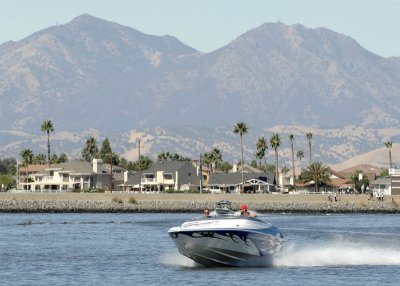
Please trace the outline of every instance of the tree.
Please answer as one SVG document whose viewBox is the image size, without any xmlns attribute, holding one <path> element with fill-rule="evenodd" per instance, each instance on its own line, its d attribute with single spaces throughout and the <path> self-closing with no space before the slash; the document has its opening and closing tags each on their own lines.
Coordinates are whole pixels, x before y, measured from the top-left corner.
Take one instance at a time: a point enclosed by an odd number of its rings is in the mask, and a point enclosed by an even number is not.
<svg viewBox="0 0 400 286">
<path fill-rule="evenodd" d="M 105 138 L 103 142 L 102 141 L 102 146 L 100 150 L 100 157 L 103 161 L 104 163 L 108 163 L 108 165 L 111 161 L 111 155 L 113 154 L 111 146 L 108 138 Z"/>
<path fill-rule="evenodd" d="M 41 154 L 36 154 L 38 155 L 34 156 L 34 160 L 33 160 L 35 164 L 37 164 L 44 165 L 46 162 L 46 155 L 43 153 L 39 153 Z"/>
<path fill-rule="evenodd" d="M 358 170 L 356 170 L 350 177 L 351 180 L 354 185 L 355 190 L 360 193 L 362 193 L 364 192 L 366 187 L 369 186 L 369 179 L 362 171 Z M 363 188 L 364 185 L 364 190 Z"/>
<path fill-rule="evenodd" d="M 228 162 L 225 161 L 221 164 L 220 169 L 223 172 L 227 172 L 232 169 L 232 165 Z"/>
<path fill-rule="evenodd" d="M 41 131 L 47 133 L 47 149 L 48 157 L 47 155 L 48 162 L 49 168 L 51 164 L 50 151 L 50 132 L 53 132 L 54 130 L 53 124 L 51 120 L 44 120 L 41 126 Z"/>
<path fill-rule="evenodd" d="M 243 135 L 247 133 L 248 132 L 248 128 L 246 124 L 243 122 L 239 122 L 234 126 L 233 131 L 235 134 L 239 134 L 240 136 L 241 155 L 241 164 L 242 182 L 242 193 L 244 190 L 244 184 L 243 169 L 244 165 L 243 154 Z"/>
<path fill-rule="evenodd" d="M 261 164 L 261 159 L 264 159 L 264 163 L 266 166 L 266 151 L 268 147 L 268 145 L 266 140 L 264 137 L 260 137 L 257 139 L 256 148 L 256 156 L 260 161 L 260 166 Z"/>
<path fill-rule="evenodd" d="M 62 153 L 58 158 L 57 164 L 58 163 L 64 163 L 68 162 L 68 158 L 66 154 L 64 153 Z"/>
<path fill-rule="evenodd" d="M 138 161 L 134 162 L 133 165 L 133 170 L 137 171 L 140 170 L 145 170 L 149 168 L 153 165 L 153 162 L 149 157 L 141 155 Z"/>
<path fill-rule="evenodd" d="M 17 163 L 15 158 L 11 157 L 3 160 L 0 160 L 0 174 L 9 175 L 15 175 L 16 171 L 16 167 Z"/>
<path fill-rule="evenodd" d="M 293 145 L 294 136 L 295 135 L 291 134 L 289 135 L 289 139 L 291 143 L 291 148 L 292 164 L 292 172 L 293 182 L 293 186 L 295 186 L 295 179 L 296 179 L 295 175 L 295 171 L 294 154 L 294 143 Z"/>
<path fill-rule="evenodd" d="M 306 137 L 308 141 L 309 153 L 309 160 L 310 160 L 309 162 L 311 165 L 312 161 L 312 151 L 311 147 L 312 145 L 311 143 L 313 135 L 310 131 L 309 133 L 306 133 Z"/>
<path fill-rule="evenodd" d="M 221 149 L 215 148 L 211 151 L 211 161 L 214 165 L 215 167 L 215 169 L 217 169 L 219 165 L 222 161 L 222 154 L 220 150 Z"/>
<path fill-rule="evenodd" d="M 301 161 L 303 157 L 304 159 L 304 152 L 301 150 L 299 150 L 296 155 L 297 158 L 300 162 L 300 171 L 301 169 Z"/>
<path fill-rule="evenodd" d="M 286 177 L 286 175 L 290 170 L 286 165 L 282 168 L 281 172 L 282 170 L 282 173 L 286 174 L 285 175 Z"/>
<path fill-rule="evenodd" d="M 270 139 L 270 144 L 271 148 L 273 148 L 275 152 L 275 173 L 277 185 L 279 185 L 279 178 L 278 161 L 278 148 L 280 147 L 281 143 L 281 139 L 278 133 L 274 133 Z"/>
<path fill-rule="evenodd" d="M 391 156 L 392 142 L 390 141 L 388 141 L 384 143 L 387 149 L 388 149 L 389 155 L 389 165 L 391 169 L 392 167 L 392 154 Z"/>
<path fill-rule="evenodd" d="M 157 157 L 158 162 L 168 161 L 170 159 L 171 155 L 169 152 L 161 152 L 163 153 L 159 153 Z"/>
<path fill-rule="evenodd" d="M 15 179 L 12 176 L 8 174 L 0 174 L 0 190 L 3 185 L 4 187 L 4 189 L 7 190 L 12 188 L 15 187 L 16 183 Z"/>
<path fill-rule="evenodd" d="M 81 152 L 82 157 L 85 161 L 90 162 L 92 162 L 95 157 L 99 155 L 99 152 L 96 139 L 93 137 L 89 137 L 86 141 L 85 145 Z"/>
<path fill-rule="evenodd" d="M 329 177 L 330 177 L 330 171 L 329 167 L 326 166 L 320 162 L 315 162 L 307 166 L 306 170 L 303 171 L 301 175 L 301 181 L 305 183 L 312 181 L 314 181 L 315 185 L 315 192 L 318 193 L 319 191 L 319 187 L 322 183 L 326 183 L 331 181 Z"/>
<path fill-rule="evenodd" d="M 20 154 L 22 158 L 22 165 L 26 167 L 26 173 L 25 182 L 28 182 L 28 168 L 29 164 L 32 164 L 34 156 L 32 150 L 28 149 L 23 149 Z"/>
</svg>

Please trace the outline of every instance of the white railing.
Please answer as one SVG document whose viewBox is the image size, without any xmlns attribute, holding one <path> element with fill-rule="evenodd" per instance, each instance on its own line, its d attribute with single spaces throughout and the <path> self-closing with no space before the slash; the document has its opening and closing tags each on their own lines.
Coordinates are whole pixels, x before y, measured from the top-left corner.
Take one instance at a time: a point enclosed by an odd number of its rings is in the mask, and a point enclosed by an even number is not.
<svg viewBox="0 0 400 286">
<path fill-rule="evenodd" d="M 155 184 L 157 183 L 157 179 L 155 178 L 142 178 L 141 181 L 142 184 Z"/>
</svg>

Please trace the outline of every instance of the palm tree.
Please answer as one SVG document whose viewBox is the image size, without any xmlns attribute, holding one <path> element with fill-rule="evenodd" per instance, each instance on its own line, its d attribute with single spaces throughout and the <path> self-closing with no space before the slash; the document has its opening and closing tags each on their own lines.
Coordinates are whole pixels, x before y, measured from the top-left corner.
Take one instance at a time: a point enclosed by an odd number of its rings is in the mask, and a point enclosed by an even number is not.
<svg viewBox="0 0 400 286">
<path fill-rule="evenodd" d="M 304 152 L 301 150 L 297 151 L 296 158 L 297 156 L 297 158 L 300 162 L 300 171 L 301 169 L 301 161 L 303 157 L 304 159 Z"/>
<path fill-rule="evenodd" d="M 44 120 L 41 126 L 41 131 L 47 133 L 47 143 L 48 155 L 47 160 L 48 158 L 48 162 L 49 168 L 51 163 L 50 152 L 50 132 L 52 132 L 54 131 L 53 124 L 51 120 Z"/>
<path fill-rule="evenodd" d="M 291 134 L 289 135 L 289 139 L 291 143 L 291 147 L 292 163 L 292 172 L 293 182 L 293 186 L 295 186 L 295 172 L 294 155 L 294 143 L 293 145 L 294 136 L 295 135 Z"/>
<path fill-rule="evenodd" d="M 46 155 L 43 153 L 39 153 L 41 154 L 36 154 L 38 155 L 34 156 L 34 162 L 37 164 L 44 165 L 46 162 Z"/>
<path fill-rule="evenodd" d="M 329 175 L 330 177 L 330 172 L 329 167 L 326 166 L 320 162 L 316 162 L 309 165 L 308 165 L 306 169 L 302 174 L 302 181 L 305 183 L 312 181 L 314 181 L 315 185 L 315 192 L 319 193 L 319 186 L 320 184 L 329 182 L 330 180 Z"/>
<path fill-rule="evenodd" d="M 32 150 L 28 149 L 23 149 L 20 154 L 22 158 L 22 165 L 26 167 L 26 174 L 25 181 L 27 184 L 28 180 L 28 168 L 29 164 L 32 164 L 34 158 L 34 154 L 33 154 Z"/>
<path fill-rule="evenodd" d="M 163 152 L 158 154 L 157 158 L 158 162 L 162 162 L 167 161 L 171 158 L 171 156 L 170 152 L 166 151 L 168 152 Z"/>
<path fill-rule="evenodd" d="M 248 128 L 246 124 L 243 122 L 238 122 L 234 127 L 233 132 L 240 135 L 241 154 L 241 164 L 242 182 L 242 193 L 244 190 L 244 185 L 243 168 L 243 163 L 244 165 L 243 156 L 243 135 L 247 133 L 248 132 Z"/>
<path fill-rule="evenodd" d="M 278 161 L 278 148 L 281 144 L 281 140 L 279 135 L 278 133 L 274 133 L 270 139 L 270 146 L 274 149 L 275 153 L 275 173 L 277 185 L 279 185 L 279 178 Z"/>
<path fill-rule="evenodd" d="M 384 143 L 389 152 L 389 163 L 391 169 L 392 167 L 392 154 L 391 156 L 392 142 L 390 141 L 388 141 Z"/>
<path fill-rule="evenodd" d="M 85 145 L 81 152 L 81 154 L 84 160 L 88 162 L 92 162 L 94 157 L 98 156 L 99 151 L 98 148 L 96 139 L 93 137 L 89 137 L 86 141 Z"/>
<path fill-rule="evenodd" d="M 312 161 L 311 145 L 311 142 L 313 135 L 310 131 L 309 133 L 306 133 L 306 137 L 308 141 L 309 153 L 309 158 L 310 162 L 309 162 L 311 165 Z"/>
<path fill-rule="evenodd" d="M 264 137 L 260 137 L 257 139 L 256 148 L 256 156 L 260 161 L 260 166 L 261 164 L 261 159 L 264 159 L 265 166 L 266 164 L 266 150 L 268 147 L 268 145 L 266 140 Z"/>
<path fill-rule="evenodd" d="M 211 156 L 212 164 L 213 162 L 215 166 L 215 170 L 217 169 L 218 163 L 219 165 L 222 161 L 222 155 L 221 151 L 217 148 L 214 148 L 211 152 Z"/>
</svg>

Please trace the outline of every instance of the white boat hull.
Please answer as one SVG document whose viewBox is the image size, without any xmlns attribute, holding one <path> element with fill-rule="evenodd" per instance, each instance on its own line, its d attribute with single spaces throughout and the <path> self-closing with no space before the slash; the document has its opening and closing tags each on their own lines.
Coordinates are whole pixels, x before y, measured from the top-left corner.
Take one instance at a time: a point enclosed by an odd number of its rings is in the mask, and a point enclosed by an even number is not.
<svg viewBox="0 0 400 286">
<path fill-rule="evenodd" d="M 169 234 L 175 243 L 180 253 L 190 258 L 199 263 L 209 267 L 220 266 L 260 266 L 271 265 L 273 257 L 280 251 L 282 244 L 282 235 L 278 229 L 272 225 L 256 219 L 250 218 L 231 218 L 229 219 L 209 219 L 184 223 L 181 227 L 174 227 L 169 230 Z"/>
</svg>

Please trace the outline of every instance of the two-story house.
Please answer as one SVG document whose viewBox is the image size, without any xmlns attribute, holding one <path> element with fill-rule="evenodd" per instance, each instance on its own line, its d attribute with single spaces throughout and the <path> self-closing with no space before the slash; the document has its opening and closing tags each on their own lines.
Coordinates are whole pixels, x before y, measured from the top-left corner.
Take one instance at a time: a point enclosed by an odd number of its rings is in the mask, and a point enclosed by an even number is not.
<svg viewBox="0 0 400 286">
<path fill-rule="evenodd" d="M 146 192 L 150 191 L 161 192 L 168 190 L 181 190 L 198 189 L 200 185 L 200 172 L 199 168 L 194 166 L 190 161 L 165 161 L 163 162 L 159 162 L 148 169 L 134 174 L 134 175 L 127 179 L 128 180 L 119 186 L 128 191 L 138 191 L 140 190 Z"/>
<path fill-rule="evenodd" d="M 96 188 L 110 190 L 111 182 L 115 180 L 114 176 L 116 176 L 113 169 L 113 178 L 111 178 L 110 172 L 103 163 L 101 159 L 93 159 L 92 163 L 76 160 L 71 160 L 65 163 L 55 164 L 50 167 L 43 166 L 43 169 L 36 172 L 26 173 L 21 172 L 19 178 L 19 184 L 18 188 L 33 191 L 67 191 L 87 189 Z M 121 171 L 117 168 L 115 168 L 117 172 Z M 21 171 L 25 169 L 22 167 Z"/>
</svg>

